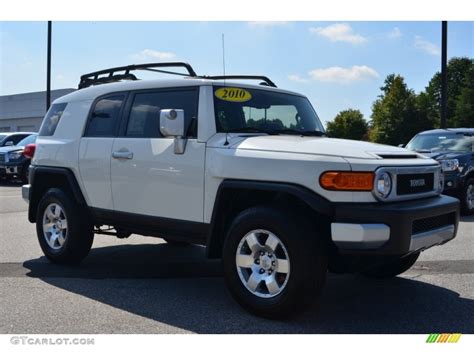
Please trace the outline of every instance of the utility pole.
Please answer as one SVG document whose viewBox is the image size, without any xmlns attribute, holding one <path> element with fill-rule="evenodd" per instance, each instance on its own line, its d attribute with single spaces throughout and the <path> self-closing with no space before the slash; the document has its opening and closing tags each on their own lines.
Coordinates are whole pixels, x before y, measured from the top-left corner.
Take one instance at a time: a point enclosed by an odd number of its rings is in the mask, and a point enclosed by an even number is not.
<svg viewBox="0 0 474 355">
<path fill-rule="evenodd" d="M 441 120 L 440 124 L 442 129 L 447 127 L 447 21 L 442 21 L 442 45 L 441 66 L 441 110 L 440 114 Z"/>
<path fill-rule="evenodd" d="M 46 89 L 46 112 L 49 108 L 51 103 L 51 39 L 52 25 L 52 21 L 48 21 L 48 25 L 47 44 L 47 68 Z"/>
</svg>

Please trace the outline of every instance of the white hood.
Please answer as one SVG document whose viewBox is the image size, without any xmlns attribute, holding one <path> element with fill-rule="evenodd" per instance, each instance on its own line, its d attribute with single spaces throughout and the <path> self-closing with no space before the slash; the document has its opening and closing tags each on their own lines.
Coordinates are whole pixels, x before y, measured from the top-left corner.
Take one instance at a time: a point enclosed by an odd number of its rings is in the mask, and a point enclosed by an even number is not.
<svg viewBox="0 0 474 355">
<path fill-rule="evenodd" d="M 275 135 L 267 136 L 265 136 L 229 137 L 230 144 L 226 147 L 241 150 L 275 151 L 293 153 L 322 155 L 361 159 L 382 159 L 378 154 L 387 155 L 412 155 L 416 154 L 405 149 L 386 145 L 377 144 L 361 141 L 338 139 L 322 137 L 306 137 L 287 135 Z"/>
</svg>

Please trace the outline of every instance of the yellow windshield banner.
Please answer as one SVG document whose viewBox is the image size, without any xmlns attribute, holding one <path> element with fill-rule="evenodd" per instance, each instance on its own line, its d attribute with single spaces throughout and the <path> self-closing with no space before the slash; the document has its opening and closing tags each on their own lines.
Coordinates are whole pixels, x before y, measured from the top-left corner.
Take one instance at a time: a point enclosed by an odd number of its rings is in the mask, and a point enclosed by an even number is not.
<svg viewBox="0 0 474 355">
<path fill-rule="evenodd" d="M 252 99 L 252 96 L 250 92 L 246 90 L 241 88 L 229 87 L 223 87 L 225 88 L 220 88 L 215 91 L 215 95 L 218 99 L 231 102 L 244 102 L 248 101 Z"/>
</svg>

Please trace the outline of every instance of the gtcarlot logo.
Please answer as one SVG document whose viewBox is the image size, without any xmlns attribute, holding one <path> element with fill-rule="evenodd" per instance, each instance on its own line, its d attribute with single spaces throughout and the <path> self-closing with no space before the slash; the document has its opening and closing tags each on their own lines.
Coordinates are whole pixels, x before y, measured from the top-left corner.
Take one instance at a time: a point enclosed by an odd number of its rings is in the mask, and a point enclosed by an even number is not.
<svg viewBox="0 0 474 355">
<path fill-rule="evenodd" d="M 14 336 L 10 338 L 10 343 L 13 345 L 66 345 L 95 345 L 95 338 L 71 337 L 45 337 L 23 336 Z"/>
</svg>

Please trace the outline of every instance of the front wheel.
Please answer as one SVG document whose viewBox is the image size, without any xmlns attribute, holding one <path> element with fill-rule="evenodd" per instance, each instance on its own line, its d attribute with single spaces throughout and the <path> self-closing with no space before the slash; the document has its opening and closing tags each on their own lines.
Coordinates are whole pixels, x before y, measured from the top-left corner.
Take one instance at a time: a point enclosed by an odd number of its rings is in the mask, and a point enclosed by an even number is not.
<svg viewBox="0 0 474 355">
<path fill-rule="evenodd" d="M 93 227 L 87 214 L 64 191 L 56 188 L 52 188 L 47 191 L 38 204 L 36 223 L 37 235 L 42 251 L 48 259 L 56 263 L 65 264 L 76 264 L 86 257 L 90 250 L 93 242 Z"/>
<path fill-rule="evenodd" d="M 470 215 L 474 214 L 474 178 L 469 178 L 465 183 L 460 197 L 461 203 L 461 210 L 464 215 Z"/>
<path fill-rule="evenodd" d="M 318 241 L 318 236 L 314 229 L 305 219 L 291 216 L 291 214 L 275 208 L 262 206 L 245 210 L 236 217 L 229 230 L 224 247 L 223 260 L 225 277 L 229 290 L 236 301 L 247 310 L 256 315 L 268 318 L 284 318 L 303 309 L 318 299 L 320 295 L 325 282 L 327 270 L 327 259 Z"/>
<path fill-rule="evenodd" d="M 391 278 L 395 277 L 400 274 L 401 274 L 409 269 L 414 265 L 418 258 L 420 254 L 418 251 L 418 253 L 414 253 L 404 257 L 397 259 L 386 264 L 383 264 L 362 272 L 363 275 L 370 278 L 380 278 L 378 279 Z"/>
</svg>

